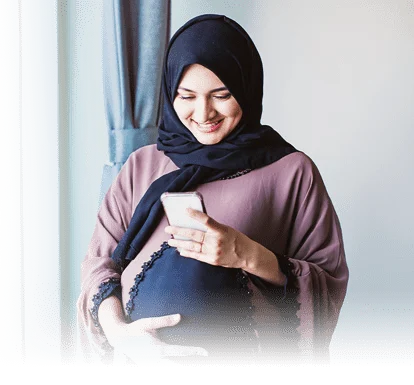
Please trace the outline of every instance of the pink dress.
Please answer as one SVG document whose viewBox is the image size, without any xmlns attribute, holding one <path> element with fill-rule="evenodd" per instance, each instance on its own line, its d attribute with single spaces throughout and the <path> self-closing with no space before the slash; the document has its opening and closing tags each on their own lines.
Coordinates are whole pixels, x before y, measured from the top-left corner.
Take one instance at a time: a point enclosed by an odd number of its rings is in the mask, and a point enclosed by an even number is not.
<svg viewBox="0 0 414 385">
<path fill-rule="evenodd" d="M 318 170 L 310 158 L 300 151 L 286 156 L 277 162 L 230 180 L 219 180 L 200 185 L 197 189 L 203 196 L 207 214 L 217 221 L 232 227 L 271 250 L 277 250 L 288 257 L 293 266 L 293 273 L 298 291 L 297 330 L 299 338 L 299 347 L 303 356 L 316 356 L 327 353 L 345 295 L 349 276 L 346 262 L 340 225 L 335 211 Z M 110 257 L 128 226 L 135 208 L 152 182 L 163 175 L 177 169 L 176 165 L 153 145 L 148 145 L 132 153 L 107 193 L 100 208 L 94 232 L 82 266 L 82 288 L 78 303 L 78 328 L 84 354 L 96 354 L 101 357 L 107 354 L 108 345 L 102 330 L 96 326 L 91 314 L 92 298 L 99 290 L 99 286 L 111 278 L 120 279 L 122 287 L 122 301 L 125 309 L 135 277 L 142 269 L 142 265 L 170 236 L 164 232 L 168 220 L 164 217 L 142 250 L 121 274 Z M 258 338 L 263 338 L 270 323 L 276 329 L 281 316 L 277 308 L 271 305 L 261 289 L 250 282 Z"/>
</svg>

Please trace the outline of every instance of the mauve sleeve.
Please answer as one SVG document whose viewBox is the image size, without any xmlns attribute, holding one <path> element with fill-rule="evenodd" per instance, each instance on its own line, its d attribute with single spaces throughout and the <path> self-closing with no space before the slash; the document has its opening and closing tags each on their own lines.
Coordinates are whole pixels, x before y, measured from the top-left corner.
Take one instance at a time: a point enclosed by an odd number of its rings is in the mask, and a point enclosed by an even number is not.
<svg viewBox="0 0 414 385">
<path fill-rule="evenodd" d="M 298 292 L 299 309 L 297 314 L 300 321 L 299 330 L 301 337 L 301 351 L 314 356 L 327 354 L 330 341 L 338 320 L 339 313 L 345 297 L 349 275 L 345 257 L 341 228 L 337 215 L 317 167 L 304 153 L 294 174 L 289 194 L 292 198 L 290 202 L 293 215 L 290 225 L 289 238 L 287 244 L 286 254 L 293 265 L 292 272 Z"/>
<path fill-rule="evenodd" d="M 83 358 L 94 360 L 101 360 L 111 355 L 112 351 L 100 326 L 97 316 L 98 308 L 103 299 L 111 295 L 115 295 L 119 298 L 121 297 L 120 286 L 120 278 L 121 272 L 118 266 L 110 258 L 118 243 L 126 230 L 132 214 L 132 205 L 134 162 L 131 155 L 122 168 L 106 194 L 100 207 L 92 237 L 85 257 L 81 265 L 81 292 L 77 302 L 78 325 L 78 339 Z"/>
</svg>

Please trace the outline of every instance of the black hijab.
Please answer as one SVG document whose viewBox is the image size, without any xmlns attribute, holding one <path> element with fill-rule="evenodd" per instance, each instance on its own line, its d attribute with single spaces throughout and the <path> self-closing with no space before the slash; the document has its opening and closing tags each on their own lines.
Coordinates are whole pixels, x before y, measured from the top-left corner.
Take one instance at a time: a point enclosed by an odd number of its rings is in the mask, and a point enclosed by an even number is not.
<svg viewBox="0 0 414 385">
<path fill-rule="evenodd" d="M 263 85 L 263 70 L 260 55 L 249 36 L 239 24 L 225 16 L 208 14 L 193 18 L 180 28 L 171 39 L 166 53 L 163 71 L 163 93 L 164 101 L 162 121 L 160 125 L 157 149 L 163 152 L 180 168 L 159 178 L 153 182 L 137 206 L 127 230 L 112 255 L 112 259 L 124 269 L 138 254 L 163 217 L 163 209 L 159 198 L 163 192 L 193 191 L 199 185 L 231 175 L 240 170 L 261 168 L 276 161 L 297 150 L 270 127 L 261 124 Z M 182 123 L 175 112 L 173 104 L 182 74 L 186 67 L 196 63 L 204 66 L 217 75 L 237 101 L 242 109 L 242 118 L 234 130 L 219 143 L 212 145 L 202 145 Z"/>
</svg>

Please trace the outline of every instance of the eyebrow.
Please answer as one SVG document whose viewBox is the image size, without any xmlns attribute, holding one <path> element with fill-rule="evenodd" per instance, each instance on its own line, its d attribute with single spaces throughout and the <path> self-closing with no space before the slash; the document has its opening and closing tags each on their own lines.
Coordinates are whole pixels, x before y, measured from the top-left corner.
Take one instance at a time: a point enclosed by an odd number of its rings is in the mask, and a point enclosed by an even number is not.
<svg viewBox="0 0 414 385">
<path fill-rule="evenodd" d="M 228 91 L 228 88 L 226 87 L 220 87 L 209 91 L 210 93 L 222 91 Z M 184 91 L 196 93 L 195 91 L 182 87 L 178 87 L 178 90 L 184 90 Z"/>
</svg>

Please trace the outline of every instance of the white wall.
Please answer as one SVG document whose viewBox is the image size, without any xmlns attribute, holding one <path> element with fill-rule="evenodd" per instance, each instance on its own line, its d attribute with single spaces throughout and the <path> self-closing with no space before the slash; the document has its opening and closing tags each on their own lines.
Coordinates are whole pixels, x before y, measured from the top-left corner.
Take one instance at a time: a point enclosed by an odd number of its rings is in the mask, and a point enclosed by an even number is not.
<svg viewBox="0 0 414 385">
<path fill-rule="evenodd" d="M 408 360 L 407 352 L 414 352 L 413 296 L 412 277 L 414 272 L 412 227 L 414 184 L 412 180 L 414 160 L 414 154 L 411 148 L 414 143 L 414 6 L 412 2 L 396 0 L 362 1 L 358 0 L 226 1 L 195 1 L 173 0 L 173 31 L 190 18 L 202 13 L 223 13 L 239 22 L 253 38 L 264 63 L 265 78 L 263 123 L 271 125 L 298 148 L 311 156 L 319 168 L 338 213 L 343 228 L 345 247 L 350 270 L 349 290 L 332 346 L 333 361 L 358 360 L 361 356 L 375 361 Z"/>
</svg>

